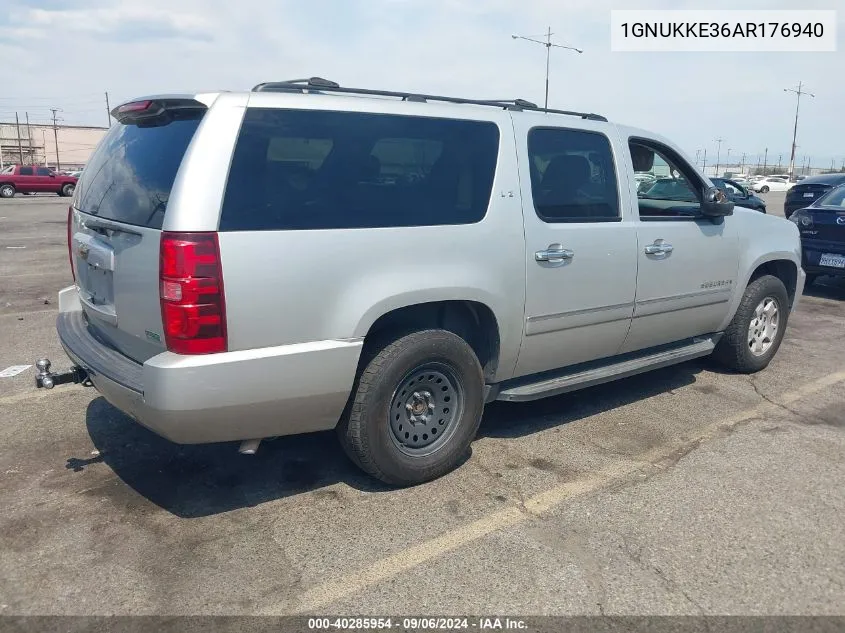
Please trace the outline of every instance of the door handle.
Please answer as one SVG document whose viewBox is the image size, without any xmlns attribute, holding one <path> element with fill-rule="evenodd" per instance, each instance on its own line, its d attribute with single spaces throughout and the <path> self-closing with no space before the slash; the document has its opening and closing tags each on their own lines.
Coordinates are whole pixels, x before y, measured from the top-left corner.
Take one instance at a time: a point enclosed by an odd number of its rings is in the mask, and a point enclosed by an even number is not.
<svg viewBox="0 0 845 633">
<path fill-rule="evenodd" d="M 662 255 L 671 253 L 673 250 L 673 246 L 662 239 L 658 239 L 652 244 L 645 246 L 644 251 L 646 254 L 653 255 Z"/>
<path fill-rule="evenodd" d="M 563 248 L 560 244 L 550 244 L 548 249 L 535 252 L 535 260 L 539 262 L 548 262 L 557 263 L 572 259 L 575 253 L 571 250 Z"/>
</svg>

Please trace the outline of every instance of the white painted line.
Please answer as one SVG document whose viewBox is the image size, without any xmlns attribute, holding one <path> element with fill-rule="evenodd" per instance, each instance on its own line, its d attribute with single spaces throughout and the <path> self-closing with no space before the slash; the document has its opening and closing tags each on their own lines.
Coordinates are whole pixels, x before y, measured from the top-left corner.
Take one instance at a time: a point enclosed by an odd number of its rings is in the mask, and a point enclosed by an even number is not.
<svg viewBox="0 0 845 633">
<path fill-rule="evenodd" d="M 336 576 L 308 589 L 299 596 L 294 613 L 320 612 L 333 603 L 395 577 L 422 564 L 435 559 L 497 531 L 537 518 L 553 510 L 568 500 L 606 487 L 616 482 L 623 481 L 647 465 L 660 469 L 678 460 L 674 457 L 679 450 L 699 445 L 718 436 L 740 424 L 770 413 L 778 412 L 779 405 L 766 401 L 728 418 L 716 421 L 703 428 L 697 438 L 679 445 L 661 446 L 636 457 L 637 462 L 621 461 L 593 472 L 585 479 L 559 485 L 525 500 L 522 510 L 512 507 L 499 510 L 426 541 L 417 544 L 346 575 Z M 845 370 L 824 376 L 781 396 L 780 403 L 789 404 L 845 381 Z"/>
<path fill-rule="evenodd" d="M 7 249 L 25 249 L 28 247 L 24 246 L 6 246 Z"/>
<path fill-rule="evenodd" d="M 0 372 L 0 378 L 7 378 L 15 376 L 21 373 L 31 367 L 33 365 L 14 365 L 8 367 Z"/>
</svg>

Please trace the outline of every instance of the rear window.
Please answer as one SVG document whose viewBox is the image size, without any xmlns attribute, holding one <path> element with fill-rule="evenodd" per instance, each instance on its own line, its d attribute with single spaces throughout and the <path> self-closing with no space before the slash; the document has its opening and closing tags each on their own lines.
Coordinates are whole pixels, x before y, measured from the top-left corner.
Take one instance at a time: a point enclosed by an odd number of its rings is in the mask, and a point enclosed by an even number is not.
<svg viewBox="0 0 845 633">
<path fill-rule="evenodd" d="M 362 228 L 476 223 L 484 217 L 489 204 L 498 151 L 499 134 L 497 125 L 487 122 L 362 113 L 268 109 L 248 108 L 233 157 L 219 227 L 221 231 Z"/>
<path fill-rule="evenodd" d="M 199 124 L 202 113 L 196 112 L 162 125 L 115 124 L 100 143 L 88 163 L 83 176 L 77 186 L 76 206 L 81 211 L 124 223 L 156 229 L 162 228 L 168 198 L 178 169 L 187 148 Z"/>
</svg>

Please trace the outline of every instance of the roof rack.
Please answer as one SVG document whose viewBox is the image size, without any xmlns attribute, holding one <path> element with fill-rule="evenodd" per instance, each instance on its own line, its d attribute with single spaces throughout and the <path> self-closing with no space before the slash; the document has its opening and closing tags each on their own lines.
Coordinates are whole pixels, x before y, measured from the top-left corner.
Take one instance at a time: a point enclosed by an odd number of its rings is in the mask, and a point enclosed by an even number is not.
<svg viewBox="0 0 845 633">
<path fill-rule="evenodd" d="M 318 77 L 261 83 L 252 88 L 252 92 L 333 92 L 351 94 L 375 96 L 396 97 L 408 102 L 418 102 L 437 101 L 460 104 L 468 104 L 498 107 L 514 111 L 520 111 L 524 110 L 576 116 L 583 119 L 607 122 L 606 118 L 598 114 L 542 108 L 532 102 L 521 99 L 505 100 L 483 100 L 383 90 L 341 87 L 338 83 Z"/>
</svg>

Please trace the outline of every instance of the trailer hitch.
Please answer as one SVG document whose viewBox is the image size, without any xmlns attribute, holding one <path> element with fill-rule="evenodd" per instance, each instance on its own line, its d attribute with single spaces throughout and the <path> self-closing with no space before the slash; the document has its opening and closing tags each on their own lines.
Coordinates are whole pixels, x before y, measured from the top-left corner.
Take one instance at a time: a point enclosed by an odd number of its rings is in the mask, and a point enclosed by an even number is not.
<svg viewBox="0 0 845 633">
<path fill-rule="evenodd" d="M 77 384 L 81 383 L 86 384 L 90 384 L 87 372 L 84 368 L 77 366 L 72 367 L 71 369 L 63 372 L 50 372 L 51 362 L 48 358 L 37 360 L 36 365 L 37 373 L 35 379 L 37 388 L 51 389 L 57 385 L 70 383 Z"/>
</svg>

